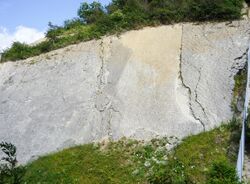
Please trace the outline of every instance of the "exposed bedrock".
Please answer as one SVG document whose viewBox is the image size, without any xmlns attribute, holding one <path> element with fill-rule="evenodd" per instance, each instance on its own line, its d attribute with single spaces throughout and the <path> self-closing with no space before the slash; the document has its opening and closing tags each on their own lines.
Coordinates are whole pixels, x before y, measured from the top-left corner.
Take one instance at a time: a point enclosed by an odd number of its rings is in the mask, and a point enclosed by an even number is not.
<svg viewBox="0 0 250 184">
<path fill-rule="evenodd" d="M 229 23 L 206 24 L 202 25 L 182 24 L 130 31 L 119 36 L 111 36 L 71 46 L 22 61 L 4 63 L 0 65 L 0 141 L 10 141 L 18 147 L 18 159 L 23 163 L 44 154 L 77 144 L 86 143 L 104 138 L 118 139 L 124 136 L 139 139 L 148 139 L 158 136 L 176 136 L 180 138 L 213 128 L 230 119 L 232 115 L 230 107 L 234 82 L 233 78 L 239 69 L 243 68 L 246 62 L 246 52 L 248 48 L 250 22 L 245 21 L 238 21 Z"/>
<path fill-rule="evenodd" d="M 230 104 L 232 100 L 232 92 L 234 85 L 234 77 L 237 72 L 245 66 L 247 59 L 247 54 L 249 43 L 250 25 L 248 21 L 238 21 L 230 23 L 207 24 L 196 26 L 188 24 L 183 27 L 182 52 L 181 70 L 183 82 L 190 92 L 190 109 L 192 109 L 193 115 L 203 124 L 205 129 L 207 130 L 219 125 L 222 121 L 226 121 L 232 117 L 232 113 Z"/>
</svg>

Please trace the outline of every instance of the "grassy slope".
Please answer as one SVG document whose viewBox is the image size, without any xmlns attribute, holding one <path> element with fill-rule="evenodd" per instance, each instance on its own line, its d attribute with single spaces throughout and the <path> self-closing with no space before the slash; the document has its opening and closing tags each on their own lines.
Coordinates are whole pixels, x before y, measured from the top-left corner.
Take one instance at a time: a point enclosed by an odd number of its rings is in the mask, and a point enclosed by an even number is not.
<svg viewBox="0 0 250 184">
<path fill-rule="evenodd" d="M 119 184 L 132 183 L 136 183 L 136 181 L 143 181 L 143 179 L 135 176 L 136 177 L 130 176 L 134 168 L 134 164 L 129 164 L 127 161 L 126 155 L 119 151 L 115 151 L 107 153 L 102 152 L 91 144 L 89 145 L 85 145 L 65 150 L 55 154 L 46 156 L 36 161 L 29 165 L 25 177 L 25 181 L 28 183 L 39 183 L 37 182 L 51 183 L 55 184 L 56 183 L 80 183 L 84 184 L 97 183 L 114 183 Z"/>
<path fill-rule="evenodd" d="M 235 144 L 234 141 L 237 141 L 237 135 L 233 135 L 236 133 L 232 133 L 228 127 L 223 126 L 214 130 L 203 133 L 196 136 L 192 136 L 184 140 L 182 144 L 177 147 L 176 150 L 175 157 L 180 160 L 183 164 L 185 168 L 185 172 L 187 173 L 189 179 L 195 183 L 202 183 L 206 181 L 206 176 L 208 171 L 211 166 L 215 161 L 224 160 L 229 162 L 234 163 L 236 158 L 236 150 L 238 149 L 233 149 L 232 145 Z"/>
<path fill-rule="evenodd" d="M 156 179 L 161 167 L 165 168 L 164 173 L 171 173 L 178 167 L 177 160 L 182 164 L 182 171 L 190 182 L 199 183 L 205 183 L 207 178 L 207 173 L 212 164 L 216 161 L 223 160 L 233 163 L 235 154 L 234 152 L 229 156 L 233 141 L 234 134 L 229 126 L 223 126 L 211 131 L 188 137 L 171 152 L 167 152 L 165 148 L 167 141 L 157 140 L 153 140 L 149 143 L 140 143 L 136 141 L 124 140 L 109 144 L 104 150 L 92 144 L 80 146 L 68 149 L 41 158 L 27 166 L 27 171 L 24 178 L 27 183 L 78 183 L 94 184 L 97 183 L 147 183 L 147 179 Z M 168 177 L 175 179 L 179 173 Z"/>
</svg>

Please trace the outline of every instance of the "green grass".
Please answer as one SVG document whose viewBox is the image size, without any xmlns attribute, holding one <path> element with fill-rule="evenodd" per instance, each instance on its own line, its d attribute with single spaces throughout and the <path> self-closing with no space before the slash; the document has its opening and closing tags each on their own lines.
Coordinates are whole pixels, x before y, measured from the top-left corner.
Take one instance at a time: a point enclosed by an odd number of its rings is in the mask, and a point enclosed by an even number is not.
<svg viewBox="0 0 250 184">
<path fill-rule="evenodd" d="M 228 127 L 223 126 L 212 131 L 203 133 L 196 136 L 192 136 L 188 138 L 183 140 L 183 143 L 178 146 L 175 150 L 175 152 L 172 158 L 174 157 L 182 163 L 185 169 L 186 175 L 189 181 L 191 181 L 194 183 L 205 183 L 207 178 L 207 174 L 209 170 L 213 163 L 220 160 L 224 160 L 230 163 L 234 164 L 236 160 L 237 149 L 232 149 L 234 144 L 237 144 L 239 139 L 233 138 L 234 136 Z M 233 154 L 228 154 L 233 151 Z"/>
<path fill-rule="evenodd" d="M 131 175 L 134 169 L 134 165 L 129 163 L 127 158 L 125 154 L 119 150 L 108 152 L 102 152 L 91 144 L 89 144 L 61 151 L 61 152 L 43 157 L 29 165 L 28 165 L 26 174 L 24 178 L 27 183 L 54 183 L 52 184 L 61 183 L 69 184 L 72 183 L 78 183 L 87 184 L 94 183 L 98 184 L 111 183 L 118 184 L 135 183 L 138 181 L 143 181 L 143 178 L 138 177 Z"/>
<path fill-rule="evenodd" d="M 25 183 L 63 183 L 68 184 L 72 183 L 93 184 L 105 183 L 110 184 L 116 184 L 153 183 L 157 184 L 166 183 L 206 183 L 209 179 L 209 173 L 214 164 L 221 161 L 227 165 L 234 166 L 235 162 L 237 148 L 235 146 L 238 141 L 238 129 L 234 126 L 224 125 L 219 128 L 214 129 L 214 130 L 185 138 L 182 142 L 171 151 L 167 151 L 166 147 L 170 139 L 165 138 L 159 139 L 154 139 L 146 143 L 131 140 L 123 139 L 117 142 L 111 142 L 105 146 L 101 145 L 91 144 L 79 146 L 61 151 L 57 153 L 42 157 L 26 166 L 26 172 L 24 178 Z"/>
<path fill-rule="evenodd" d="M 64 26 L 55 26 L 51 24 L 46 36 L 48 40 L 32 47 L 24 44 L 18 43 L 13 44 L 12 47 L 4 51 L 2 55 L 1 62 L 14 61 L 34 56 L 72 44 L 74 44 L 92 39 L 97 39 L 105 35 L 120 33 L 128 30 L 137 29 L 147 26 L 152 26 L 182 22 L 218 21 L 240 19 L 243 0 L 152 0 L 148 1 L 140 0 L 114 0 L 106 7 L 102 7 L 102 5 L 98 3 L 86 4 L 82 5 L 78 12 L 79 17 L 75 19 L 65 21 Z"/>
</svg>

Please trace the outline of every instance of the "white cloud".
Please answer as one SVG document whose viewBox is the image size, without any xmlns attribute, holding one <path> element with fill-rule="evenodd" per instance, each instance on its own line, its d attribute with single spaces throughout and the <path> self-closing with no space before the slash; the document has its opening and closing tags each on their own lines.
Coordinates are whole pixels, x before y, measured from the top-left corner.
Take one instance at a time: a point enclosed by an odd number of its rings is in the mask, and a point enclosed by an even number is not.
<svg viewBox="0 0 250 184">
<path fill-rule="evenodd" d="M 18 41 L 20 42 L 29 44 L 34 42 L 44 37 L 44 33 L 33 28 L 31 28 L 23 26 L 17 26 L 15 32 L 12 33 L 7 30 L 6 28 L 2 27 L 0 27 L 0 52 L 5 49 L 10 47 L 11 46 L 13 42 Z"/>
</svg>

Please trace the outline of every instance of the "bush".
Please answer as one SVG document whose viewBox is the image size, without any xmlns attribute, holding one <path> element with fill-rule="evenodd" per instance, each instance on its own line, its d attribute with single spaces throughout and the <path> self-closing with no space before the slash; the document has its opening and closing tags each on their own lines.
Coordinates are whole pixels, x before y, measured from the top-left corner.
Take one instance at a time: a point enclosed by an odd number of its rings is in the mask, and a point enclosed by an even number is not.
<svg viewBox="0 0 250 184">
<path fill-rule="evenodd" d="M 11 60 L 26 59 L 28 57 L 32 56 L 32 51 L 30 46 L 29 45 L 18 42 L 14 42 L 11 47 L 12 48 L 8 49 L 4 52 L 3 52 L 2 56 L 2 60 L 0 61 L 6 61 L 10 59 Z"/>
<path fill-rule="evenodd" d="M 25 168 L 21 166 L 17 167 L 16 151 L 16 147 L 13 144 L 5 142 L 1 142 L 3 143 L 0 143 L 0 148 L 2 151 L 6 156 L 0 159 L 0 184 L 21 184 L 22 180 L 23 177 L 25 172 Z"/>
</svg>

